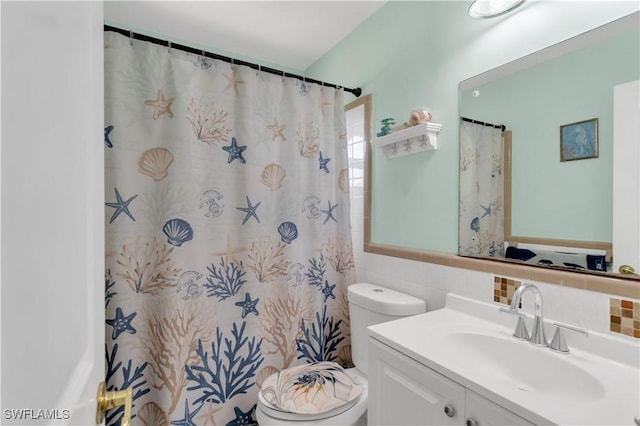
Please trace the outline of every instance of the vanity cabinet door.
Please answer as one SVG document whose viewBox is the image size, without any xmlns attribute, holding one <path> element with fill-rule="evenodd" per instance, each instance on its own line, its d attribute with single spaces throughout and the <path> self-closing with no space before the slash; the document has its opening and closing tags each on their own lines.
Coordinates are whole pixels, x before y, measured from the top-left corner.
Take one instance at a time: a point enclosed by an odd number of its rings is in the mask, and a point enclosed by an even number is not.
<svg viewBox="0 0 640 426">
<path fill-rule="evenodd" d="M 467 426 L 503 425 L 531 425 L 534 424 L 483 397 L 467 389 L 466 394 L 466 418 L 465 422 Z"/>
<path fill-rule="evenodd" d="M 373 339 L 369 339 L 369 363 L 368 370 L 369 382 L 368 425 L 462 425 L 465 421 L 465 388 L 393 349 Z"/>
</svg>

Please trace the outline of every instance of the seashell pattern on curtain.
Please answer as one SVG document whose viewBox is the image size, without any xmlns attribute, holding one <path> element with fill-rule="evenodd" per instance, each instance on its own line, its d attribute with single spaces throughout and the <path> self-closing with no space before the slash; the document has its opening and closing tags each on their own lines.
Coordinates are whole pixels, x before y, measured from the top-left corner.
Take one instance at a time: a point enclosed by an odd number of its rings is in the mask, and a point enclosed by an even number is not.
<svg viewBox="0 0 640 426">
<path fill-rule="evenodd" d="M 344 173 L 347 162 L 343 91 L 238 66 L 105 32 L 105 214 L 106 250 L 105 295 L 106 378 L 108 390 L 133 388 L 133 425 L 254 425 L 258 388 L 269 375 L 291 366 L 320 361 L 350 362 L 350 334 L 346 289 L 355 279 L 349 217 L 349 196 Z M 107 425 L 121 424 L 122 408 L 108 412 Z"/>
</svg>

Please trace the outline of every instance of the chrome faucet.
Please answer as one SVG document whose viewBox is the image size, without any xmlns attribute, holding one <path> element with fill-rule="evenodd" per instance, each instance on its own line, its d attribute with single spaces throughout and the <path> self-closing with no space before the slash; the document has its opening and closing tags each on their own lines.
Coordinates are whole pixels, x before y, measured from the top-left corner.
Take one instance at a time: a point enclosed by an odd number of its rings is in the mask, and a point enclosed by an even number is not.
<svg viewBox="0 0 640 426">
<path fill-rule="evenodd" d="M 537 346 L 548 347 L 549 345 L 545 334 L 543 322 L 543 317 L 542 296 L 539 290 L 535 285 L 528 283 L 522 283 L 513 295 L 510 307 L 510 311 L 515 314 L 519 314 L 518 310 L 518 306 L 524 293 L 531 291 L 535 297 L 535 314 L 533 327 L 531 336 L 527 338 L 526 327 L 519 320 L 518 328 L 525 328 L 524 333 L 518 332 L 518 330 L 514 333 L 514 337 L 528 340 L 532 344 Z"/>
</svg>

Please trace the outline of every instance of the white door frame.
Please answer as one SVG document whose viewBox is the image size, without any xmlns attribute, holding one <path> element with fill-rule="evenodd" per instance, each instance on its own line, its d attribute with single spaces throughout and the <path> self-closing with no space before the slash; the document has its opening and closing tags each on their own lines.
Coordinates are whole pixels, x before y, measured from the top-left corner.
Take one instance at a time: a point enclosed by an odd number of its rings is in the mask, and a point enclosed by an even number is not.
<svg viewBox="0 0 640 426">
<path fill-rule="evenodd" d="M 636 273 L 640 273 L 640 190 L 640 172 L 639 168 L 640 158 L 640 80 L 614 86 L 614 93 L 613 164 L 613 225 L 613 272 L 618 272 L 621 265 L 630 265 L 635 269 Z"/>
</svg>

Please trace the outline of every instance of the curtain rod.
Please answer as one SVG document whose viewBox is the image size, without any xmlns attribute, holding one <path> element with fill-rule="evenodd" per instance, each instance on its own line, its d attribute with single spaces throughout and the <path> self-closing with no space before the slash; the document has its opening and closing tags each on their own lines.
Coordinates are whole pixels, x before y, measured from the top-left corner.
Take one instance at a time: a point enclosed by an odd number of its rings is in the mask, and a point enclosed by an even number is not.
<svg viewBox="0 0 640 426">
<path fill-rule="evenodd" d="M 485 126 L 497 128 L 501 129 L 504 132 L 506 128 L 505 125 L 497 125 L 480 121 L 464 117 L 461 117 L 461 120 Z"/>
<path fill-rule="evenodd" d="M 294 74 L 268 67 L 209 52 L 191 47 L 183 45 L 141 34 L 128 30 L 104 24 L 104 31 L 110 31 L 119 33 L 132 39 L 140 40 L 199 55 L 215 59 L 234 64 L 247 66 L 257 70 L 286 77 L 295 78 L 307 82 L 315 83 L 334 88 L 341 88 L 345 91 L 351 93 L 357 97 L 361 95 L 362 91 L 360 87 L 354 88 L 348 88 Z"/>
</svg>

